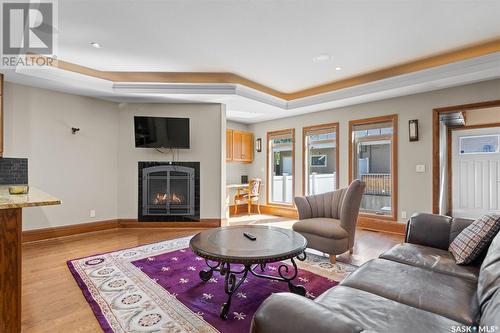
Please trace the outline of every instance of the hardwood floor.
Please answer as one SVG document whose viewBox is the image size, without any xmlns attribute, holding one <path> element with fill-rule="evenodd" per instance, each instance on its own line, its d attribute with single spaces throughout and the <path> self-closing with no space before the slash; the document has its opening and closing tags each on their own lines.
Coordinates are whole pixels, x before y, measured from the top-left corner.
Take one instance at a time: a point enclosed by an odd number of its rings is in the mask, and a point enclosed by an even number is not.
<svg viewBox="0 0 500 333">
<path fill-rule="evenodd" d="M 357 229 L 355 238 L 356 240 L 354 245 L 353 254 L 351 255 L 347 252 L 341 255 L 337 256 L 337 261 L 350 263 L 359 266 L 368 261 L 376 258 L 381 254 L 397 244 L 404 242 L 404 235 L 393 234 L 361 229 Z"/>
<path fill-rule="evenodd" d="M 337 261 L 349 263 L 359 266 L 369 260 L 376 258 L 381 254 L 395 245 L 404 242 L 404 236 L 397 234 L 387 233 L 368 230 L 358 228 L 355 237 L 355 243 L 352 256 L 347 253 L 337 256 Z M 277 226 L 284 228 L 292 228 L 292 225 L 298 220 L 289 218 L 269 215 L 252 215 L 242 214 L 230 218 L 227 225 L 262 224 Z"/>
<path fill-rule="evenodd" d="M 23 251 L 22 332 L 50 333 L 59 332 L 69 333 L 74 332 L 101 332 L 100 327 L 91 310 L 66 265 L 67 260 L 136 246 L 153 242 L 187 236 L 196 233 L 202 229 L 114 229 L 45 241 L 23 244 Z M 338 261 L 351 262 L 358 265 L 368 260 L 376 257 L 381 253 L 395 244 L 403 241 L 402 236 L 359 230 L 353 256 L 346 255 L 338 256 Z M 283 227 L 288 227 L 292 224 L 293 220 L 276 222 Z"/>
</svg>

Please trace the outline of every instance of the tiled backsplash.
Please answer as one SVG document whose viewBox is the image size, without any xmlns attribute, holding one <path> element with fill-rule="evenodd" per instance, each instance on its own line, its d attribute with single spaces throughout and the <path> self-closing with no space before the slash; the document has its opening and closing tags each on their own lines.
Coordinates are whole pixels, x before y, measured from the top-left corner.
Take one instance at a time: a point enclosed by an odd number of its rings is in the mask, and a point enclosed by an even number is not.
<svg viewBox="0 0 500 333">
<path fill-rule="evenodd" d="M 0 185 L 15 184 L 28 184 L 28 158 L 0 158 Z"/>
</svg>

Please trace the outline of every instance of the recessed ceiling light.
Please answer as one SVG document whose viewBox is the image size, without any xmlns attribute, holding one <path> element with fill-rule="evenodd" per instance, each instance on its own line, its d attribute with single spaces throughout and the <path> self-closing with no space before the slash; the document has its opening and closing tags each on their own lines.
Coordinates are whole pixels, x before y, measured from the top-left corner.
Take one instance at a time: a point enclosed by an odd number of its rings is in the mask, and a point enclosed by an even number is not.
<svg viewBox="0 0 500 333">
<path fill-rule="evenodd" d="M 336 67 L 335 70 L 337 71 L 339 71 L 343 68 L 339 67 Z"/>
<path fill-rule="evenodd" d="M 92 42 L 89 44 L 93 47 L 98 49 L 102 47 L 98 42 Z"/>
<path fill-rule="evenodd" d="M 328 61 L 332 59 L 332 56 L 328 54 L 323 54 L 313 57 L 312 61 L 316 63 L 319 62 L 323 62 Z"/>
</svg>

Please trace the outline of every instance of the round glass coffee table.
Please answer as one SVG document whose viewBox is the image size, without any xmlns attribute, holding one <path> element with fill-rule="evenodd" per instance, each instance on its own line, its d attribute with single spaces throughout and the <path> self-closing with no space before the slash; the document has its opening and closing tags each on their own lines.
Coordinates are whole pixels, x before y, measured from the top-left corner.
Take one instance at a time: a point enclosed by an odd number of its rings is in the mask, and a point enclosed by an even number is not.
<svg viewBox="0 0 500 333">
<path fill-rule="evenodd" d="M 220 315 L 221 319 L 227 319 L 233 293 L 237 290 L 244 281 L 248 273 L 260 278 L 286 282 L 291 292 L 304 296 L 307 292 L 303 286 L 293 284 L 292 281 L 296 278 L 298 271 L 295 259 L 302 261 L 306 258 L 305 250 L 307 246 L 307 241 L 303 236 L 292 230 L 269 226 L 260 225 L 256 226 L 232 226 L 213 229 L 201 232 L 194 236 L 190 242 L 190 247 L 196 255 L 205 259 L 207 265 L 207 269 L 200 271 L 199 275 L 202 281 L 207 282 L 212 276 L 215 270 L 225 277 L 224 284 L 224 289 L 229 298 L 221 307 Z M 277 270 L 278 276 L 263 274 L 266 264 L 290 259 L 292 268 L 283 262 Z M 233 268 L 238 263 L 237 269 Z M 249 234 L 250 238 L 245 235 Z M 250 239 L 254 236 L 254 240 Z"/>
</svg>

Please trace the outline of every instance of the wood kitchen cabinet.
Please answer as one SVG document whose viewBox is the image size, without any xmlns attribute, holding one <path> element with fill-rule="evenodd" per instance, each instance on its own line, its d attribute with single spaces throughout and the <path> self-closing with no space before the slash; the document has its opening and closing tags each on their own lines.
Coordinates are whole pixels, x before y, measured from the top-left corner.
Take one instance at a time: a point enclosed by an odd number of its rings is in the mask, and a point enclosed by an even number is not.
<svg viewBox="0 0 500 333">
<path fill-rule="evenodd" d="M 249 132 L 234 130 L 226 130 L 226 160 L 229 161 L 246 162 L 248 163 L 253 161 L 253 133 Z"/>
</svg>

